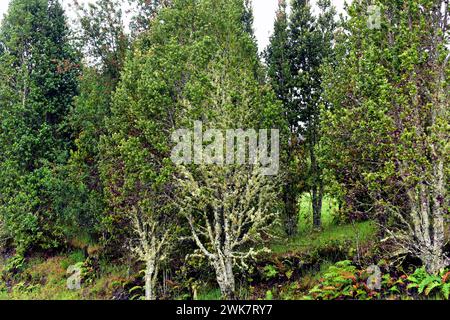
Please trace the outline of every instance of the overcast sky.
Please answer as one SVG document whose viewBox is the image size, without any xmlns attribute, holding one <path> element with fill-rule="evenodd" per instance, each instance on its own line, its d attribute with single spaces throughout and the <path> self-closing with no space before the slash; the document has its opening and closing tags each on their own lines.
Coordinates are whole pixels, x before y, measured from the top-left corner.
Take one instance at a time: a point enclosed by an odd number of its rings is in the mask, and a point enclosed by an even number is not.
<svg viewBox="0 0 450 320">
<path fill-rule="evenodd" d="M 273 23 L 277 6 L 278 4 L 278 0 L 253 0 L 254 12 L 255 19 L 254 26 L 255 34 L 257 38 L 260 50 L 264 49 L 268 44 L 270 35 L 273 29 Z M 3 15 L 7 10 L 8 4 L 10 0 L 0 0 L 0 16 L 3 17 Z M 332 2 L 337 8 L 341 13 L 343 6 L 345 0 L 332 0 Z M 61 0 L 66 5 L 72 0 Z M 80 2 L 87 2 L 93 0 L 80 0 Z M 70 12 L 68 9 L 68 14 L 70 17 Z M 314 3 L 317 1 L 313 0 L 312 2 Z"/>
</svg>

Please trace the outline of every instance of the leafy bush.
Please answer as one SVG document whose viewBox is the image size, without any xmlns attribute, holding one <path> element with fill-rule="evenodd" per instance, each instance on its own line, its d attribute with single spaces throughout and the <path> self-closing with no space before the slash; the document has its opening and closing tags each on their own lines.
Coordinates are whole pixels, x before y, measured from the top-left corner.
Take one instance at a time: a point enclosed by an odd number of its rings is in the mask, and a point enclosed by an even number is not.
<svg viewBox="0 0 450 320">
<path fill-rule="evenodd" d="M 269 280 L 277 277 L 278 275 L 278 271 L 276 267 L 272 265 L 268 265 L 264 267 L 264 278 L 268 279 Z"/>
<path fill-rule="evenodd" d="M 386 298 L 386 297 L 399 299 L 405 296 L 410 296 L 414 294 L 421 296 L 443 298 L 448 300 L 450 295 L 450 270 L 442 270 L 439 275 L 431 275 L 427 273 L 424 267 L 416 269 L 414 273 L 409 276 L 404 274 L 400 276 L 387 273 L 381 276 L 379 290 L 371 289 L 367 284 L 369 277 L 368 271 L 364 270 L 359 270 L 348 261 L 341 261 L 330 267 L 325 273 L 319 284 L 309 291 L 309 294 L 303 298 L 307 299 L 330 300 L 357 299 L 361 300 Z"/>
<path fill-rule="evenodd" d="M 17 254 L 7 260 L 6 267 L 5 265 L 4 271 L 12 273 L 19 272 L 25 268 L 25 266 L 26 262 L 24 256 L 21 254 Z"/>
<path fill-rule="evenodd" d="M 80 262 L 84 262 L 86 259 L 84 252 L 81 250 L 77 250 L 70 253 L 70 255 L 68 257 L 61 261 L 61 267 L 65 269 L 66 269 L 71 265 L 72 265 L 76 264 Z"/>
<path fill-rule="evenodd" d="M 421 268 L 417 269 L 416 268 L 415 272 L 406 279 L 409 283 L 407 287 L 409 289 L 417 289 L 417 293 L 420 295 L 424 294 L 426 296 L 436 295 L 444 298 L 448 301 L 450 294 L 450 270 L 445 270 L 441 271 L 439 275 L 431 275 L 427 273 L 424 267 Z"/>
<path fill-rule="evenodd" d="M 332 300 L 337 299 L 358 299 L 363 300 L 371 298 L 373 294 L 371 290 L 367 286 L 363 278 L 363 272 L 356 269 L 356 267 L 351 265 L 351 261 L 346 260 L 337 263 L 329 268 L 325 273 L 319 284 L 314 287 L 305 298 L 306 299 Z"/>
</svg>

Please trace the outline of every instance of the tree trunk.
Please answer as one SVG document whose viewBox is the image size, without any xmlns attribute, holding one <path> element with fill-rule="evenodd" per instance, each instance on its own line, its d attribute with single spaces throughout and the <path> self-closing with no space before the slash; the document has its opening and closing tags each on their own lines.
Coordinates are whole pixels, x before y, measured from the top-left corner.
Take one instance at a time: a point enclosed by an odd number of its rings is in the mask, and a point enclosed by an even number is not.
<svg viewBox="0 0 450 320">
<path fill-rule="evenodd" d="M 296 203 L 296 196 L 293 191 L 290 180 L 288 181 L 285 187 L 284 201 L 285 203 L 285 226 L 284 224 L 286 234 L 290 237 L 294 237 L 297 233 L 298 229 L 298 215 Z"/>
<path fill-rule="evenodd" d="M 312 197 L 313 219 L 313 229 L 321 229 L 321 215 L 322 211 L 323 189 L 324 189 L 321 174 L 321 170 L 318 161 L 315 149 L 317 142 L 317 125 L 316 120 L 313 120 L 310 134 L 309 143 L 309 151 L 310 155 L 312 183 L 311 190 Z"/>
<path fill-rule="evenodd" d="M 319 188 L 313 187 L 312 192 L 312 197 L 313 217 L 313 225 L 314 229 L 320 229 L 322 224 L 321 221 L 322 204 L 323 200 L 323 190 L 320 186 Z"/>
<path fill-rule="evenodd" d="M 448 266 L 449 262 L 444 255 L 442 249 L 434 249 L 429 252 L 423 255 L 422 255 L 421 259 L 428 273 L 434 275 L 438 274 L 440 270 Z"/>
<path fill-rule="evenodd" d="M 288 237 L 293 237 L 297 235 L 298 227 L 298 220 L 297 199 L 297 195 L 295 194 L 294 181 L 292 177 L 292 173 L 288 170 L 286 181 L 284 185 L 283 199 L 284 201 L 284 228 L 286 233 Z M 292 158 L 292 151 L 290 146 L 287 151 L 288 152 L 287 159 L 289 168 Z"/>
<path fill-rule="evenodd" d="M 445 192 L 442 188 L 443 184 L 439 173 L 437 173 L 437 178 L 434 178 L 431 188 L 427 186 L 423 183 L 417 188 L 416 192 L 409 192 L 408 197 L 410 202 L 413 225 L 413 243 L 417 241 L 415 247 L 419 257 L 427 270 L 431 274 L 437 274 L 441 269 L 446 267 L 450 262 L 444 251 L 445 242 L 444 229 L 444 212 L 445 201 L 443 201 Z M 434 195 L 433 201 L 430 201 L 430 195 Z"/>
<path fill-rule="evenodd" d="M 158 269 L 156 266 L 156 260 L 151 258 L 147 260 L 147 262 L 145 276 L 145 299 L 148 300 L 156 300 L 156 281 L 158 273 Z"/>
<path fill-rule="evenodd" d="M 226 300 L 233 300 L 236 298 L 235 293 L 235 280 L 233 270 L 233 266 L 231 258 L 221 257 L 218 261 L 214 263 L 216 274 L 217 281 L 219 285 L 221 292 L 222 298 Z"/>
</svg>

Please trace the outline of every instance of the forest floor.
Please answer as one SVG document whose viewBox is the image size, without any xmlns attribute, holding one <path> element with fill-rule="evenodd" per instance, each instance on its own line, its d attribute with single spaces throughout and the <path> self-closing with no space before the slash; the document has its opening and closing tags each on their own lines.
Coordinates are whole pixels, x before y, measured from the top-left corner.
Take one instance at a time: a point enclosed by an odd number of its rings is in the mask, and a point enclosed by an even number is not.
<svg viewBox="0 0 450 320">
<path fill-rule="evenodd" d="M 65 255 L 47 256 L 35 256 L 27 260 L 22 271 L 15 277 L 10 278 L 9 281 L 0 283 L 0 300 L 81 300 L 85 299 L 94 300 L 105 300 L 112 299 L 114 295 L 121 291 L 123 284 L 130 280 L 127 274 L 127 268 L 122 265 L 109 265 L 105 264 L 101 265 L 98 274 L 95 278 L 85 282 L 80 290 L 69 290 L 67 287 L 67 276 L 66 271 L 69 266 L 86 260 L 82 251 L 74 251 L 73 253 Z M 0 261 L 0 274 L 2 273 Z"/>
<path fill-rule="evenodd" d="M 320 232 L 313 230 L 311 225 L 312 217 L 309 197 L 305 194 L 299 203 L 299 226 L 298 235 L 288 241 L 284 239 L 274 240 L 271 246 L 272 253 L 262 258 L 257 264 L 251 279 L 238 278 L 238 283 L 247 283 L 238 287 L 239 299 L 301 299 L 319 281 L 324 270 L 337 261 L 366 259 L 371 256 L 372 243 L 377 228 L 370 222 L 362 222 L 351 224 L 340 225 L 335 222 L 336 204 L 332 199 L 325 199 L 323 209 L 323 228 Z M 99 261 L 95 276 L 84 282 L 81 290 L 67 290 L 67 271 L 68 266 L 83 262 L 86 258 L 80 249 L 69 253 L 52 255 L 42 254 L 27 258 L 23 263 L 21 272 L 0 282 L 0 300 L 11 299 L 63 300 L 78 299 L 115 299 L 139 297 L 139 290 L 133 293 L 136 287 L 135 271 L 130 271 L 126 264 L 114 264 L 104 261 Z M 220 292 L 212 282 L 198 292 L 197 299 L 202 300 L 220 299 Z M 7 263 L 0 260 L 0 274 Z"/>
<path fill-rule="evenodd" d="M 359 264 L 371 263 L 374 257 L 376 248 L 374 241 L 377 231 L 376 226 L 370 221 L 347 224 L 340 224 L 336 222 L 337 204 L 333 199 L 325 198 L 322 209 L 322 230 L 318 231 L 312 228 L 312 209 L 309 195 L 304 195 L 299 202 L 299 228 L 297 236 L 287 241 L 283 239 L 275 240 L 271 246 L 272 254 L 259 262 L 258 266 L 260 277 L 248 286 L 241 287 L 238 294 L 241 299 L 303 299 L 310 289 L 319 283 L 324 272 L 336 262 L 343 260 L 351 260 Z M 200 292 L 198 300 L 211 300 L 220 299 L 220 290 L 214 286 Z"/>
</svg>

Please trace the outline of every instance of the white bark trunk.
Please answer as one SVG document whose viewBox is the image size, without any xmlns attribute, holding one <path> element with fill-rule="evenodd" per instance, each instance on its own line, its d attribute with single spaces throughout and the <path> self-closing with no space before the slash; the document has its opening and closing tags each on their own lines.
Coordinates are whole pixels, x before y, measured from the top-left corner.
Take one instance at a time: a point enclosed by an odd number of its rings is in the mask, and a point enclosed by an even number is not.
<svg viewBox="0 0 450 320">
<path fill-rule="evenodd" d="M 158 270 L 155 259 L 151 258 L 147 261 L 146 271 L 145 274 L 145 299 L 148 300 L 156 300 L 156 282 L 158 274 Z"/>
<path fill-rule="evenodd" d="M 235 298 L 235 280 L 233 270 L 233 264 L 231 258 L 222 257 L 213 264 L 216 274 L 216 278 L 220 288 L 222 296 L 225 299 L 230 300 Z"/>
<path fill-rule="evenodd" d="M 411 237 L 413 251 L 417 252 L 417 254 L 430 274 L 437 274 L 442 268 L 446 267 L 449 262 L 443 251 L 445 245 L 444 226 L 444 209 L 445 201 L 442 201 L 444 196 L 442 192 L 441 183 L 437 183 L 439 179 L 433 179 L 430 186 L 426 186 L 422 183 L 417 192 L 418 196 L 414 197 L 412 192 L 409 193 L 409 200 L 413 218 L 412 220 L 414 233 Z M 432 201 L 429 200 L 432 194 Z"/>
</svg>

